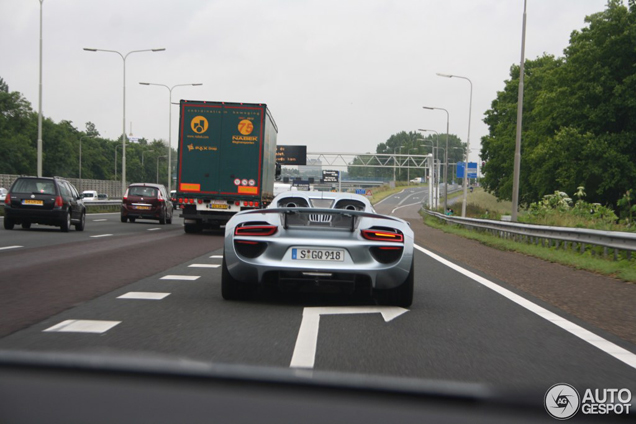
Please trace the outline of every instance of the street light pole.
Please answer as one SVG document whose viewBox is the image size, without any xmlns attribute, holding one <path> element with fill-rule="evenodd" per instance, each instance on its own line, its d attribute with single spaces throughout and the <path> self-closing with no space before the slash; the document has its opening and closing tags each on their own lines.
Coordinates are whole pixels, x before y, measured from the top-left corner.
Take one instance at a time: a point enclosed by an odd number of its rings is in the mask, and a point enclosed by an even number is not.
<svg viewBox="0 0 636 424">
<path fill-rule="evenodd" d="M 410 185 L 410 163 L 411 159 L 410 158 L 410 151 L 414 149 L 419 149 L 419 147 L 415 147 L 413 148 L 409 148 L 408 151 L 408 155 L 409 157 L 407 158 L 409 162 L 408 161 L 407 174 L 407 184 Z"/>
<path fill-rule="evenodd" d="M 399 148 L 401 153 L 401 148 L 405 146 L 400 146 L 395 148 L 394 147 L 394 152 L 393 157 L 394 161 L 393 174 L 394 187 L 396 183 L 396 163 L 395 150 Z"/>
<path fill-rule="evenodd" d="M 521 50 L 520 71 L 518 93 L 517 122 L 516 125 L 516 136 L 514 162 L 513 179 L 512 207 L 511 216 L 511 221 L 516 222 L 518 213 L 519 195 L 520 163 L 521 153 L 520 155 L 521 143 L 523 109 L 524 85 L 525 40 L 526 32 L 526 7 L 527 1 L 524 0 L 524 8 L 522 30 L 522 41 Z"/>
<path fill-rule="evenodd" d="M 140 82 L 139 85 L 154 86 L 159 86 L 167 88 L 169 92 L 169 128 L 168 151 L 168 193 L 170 193 L 171 189 L 172 174 L 171 145 L 171 135 L 172 133 L 171 126 L 172 118 L 171 120 L 172 100 L 172 91 L 175 87 L 186 86 L 200 86 L 204 84 L 200 83 L 177 84 L 170 87 L 166 85 L 154 83 Z"/>
<path fill-rule="evenodd" d="M 456 78 L 463 79 L 468 81 L 470 85 L 469 115 L 468 122 L 468 130 L 466 146 L 465 162 L 463 184 L 462 216 L 465 217 L 466 213 L 467 192 L 468 178 L 467 179 L 468 171 L 468 164 L 470 148 L 470 128 L 471 124 L 472 104 L 473 85 L 471 80 L 466 77 L 448 74 L 437 73 L 438 76 L 449 78 Z"/>
<path fill-rule="evenodd" d="M 40 27 L 39 50 L 39 95 L 38 118 L 38 128 L 37 151 L 37 176 L 42 178 L 43 172 L 43 152 L 42 129 L 42 65 L 43 35 L 43 28 L 42 24 L 43 18 L 43 0 L 39 0 L 40 4 Z"/>
<path fill-rule="evenodd" d="M 447 123 L 445 156 L 444 179 L 445 186 L 444 193 L 444 211 L 448 210 L 448 162 L 449 140 L 449 113 L 447 109 L 436 107 L 428 107 L 424 106 L 423 109 L 434 110 L 441 110 L 445 112 L 447 116 Z"/>
<path fill-rule="evenodd" d="M 433 174 L 434 199 L 434 207 L 437 208 L 439 207 L 439 170 L 435 170 L 435 165 L 436 161 L 439 161 L 438 153 L 435 152 L 439 150 L 439 134 L 436 130 L 422 129 L 418 129 L 418 131 L 425 132 L 434 132 L 436 135 L 436 144 L 433 148 Z"/>
<path fill-rule="evenodd" d="M 84 48 L 85 51 L 94 52 L 107 52 L 119 54 L 123 61 L 123 119 L 122 142 L 122 195 L 126 189 L 126 60 L 129 55 L 133 53 L 148 52 L 156 52 L 165 51 L 165 48 L 137 50 L 130 51 L 124 55 L 118 51 L 92 48 Z"/>
</svg>

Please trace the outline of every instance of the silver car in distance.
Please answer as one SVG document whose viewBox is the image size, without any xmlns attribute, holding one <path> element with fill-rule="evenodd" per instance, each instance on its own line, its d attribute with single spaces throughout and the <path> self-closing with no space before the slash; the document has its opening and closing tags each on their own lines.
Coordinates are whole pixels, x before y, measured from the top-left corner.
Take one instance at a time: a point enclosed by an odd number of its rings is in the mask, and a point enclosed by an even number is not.
<svg viewBox="0 0 636 424">
<path fill-rule="evenodd" d="M 226 225 L 222 271 L 222 297 L 227 300 L 243 300 L 260 286 L 271 285 L 283 291 L 307 291 L 352 293 L 356 290 L 367 290 L 380 304 L 407 307 L 412 304 L 414 281 L 413 232 L 407 222 L 401 219 L 376 213 L 371 204 L 364 196 L 342 193 L 290 191 L 277 195 L 267 209 L 245 211 L 235 214 Z"/>
</svg>

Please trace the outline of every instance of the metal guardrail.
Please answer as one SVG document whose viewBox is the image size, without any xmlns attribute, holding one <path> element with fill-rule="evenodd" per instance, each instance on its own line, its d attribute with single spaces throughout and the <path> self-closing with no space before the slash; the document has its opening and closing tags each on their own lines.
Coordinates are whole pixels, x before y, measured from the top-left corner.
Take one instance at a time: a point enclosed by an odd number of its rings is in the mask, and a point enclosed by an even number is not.
<svg viewBox="0 0 636 424">
<path fill-rule="evenodd" d="M 606 231 L 577 228 L 546 226 L 470 218 L 464 218 L 456 216 L 449 216 L 436 212 L 424 209 L 425 213 L 448 222 L 466 227 L 478 229 L 495 233 L 501 237 L 514 238 L 521 237 L 523 241 L 544 246 L 547 239 L 549 248 L 554 244 L 558 249 L 561 244 L 564 249 L 568 249 L 568 243 L 572 243 L 572 249 L 577 243 L 581 252 L 585 251 L 587 245 L 604 247 L 603 255 L 608 256 L 608 249 L 614 249 L 614 259 L 618 258 L 618 251 L 626 251 L 627 260 L 631 259 L 631 252 L 636 251 L 636 233 L 632 233 L 613 231 Z"/>
<path fill-rule="evenodd" d="M 84 205 L 87 206 L 113 206 L 120 205 L 122 202 L 121 198 L 117 200 L 109 200 L 89 201 L 84 201 Z"/>
</svg>

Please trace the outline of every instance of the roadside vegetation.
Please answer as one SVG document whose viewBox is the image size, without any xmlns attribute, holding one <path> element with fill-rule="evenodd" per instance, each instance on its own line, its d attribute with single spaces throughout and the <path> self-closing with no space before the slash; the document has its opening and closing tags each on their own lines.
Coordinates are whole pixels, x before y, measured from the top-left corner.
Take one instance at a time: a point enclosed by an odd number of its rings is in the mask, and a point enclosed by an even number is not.
<svg viewBox="0 0 636 424">
<path fill-rule="evenodd" d="M 600 258 L 601 250 L 588 247 L 583 254 L 569 250 L 564 250 L 553 247 L 543 247 L 539 245 L 528 244 L 500 238 L 487 233 L 466 229 L 457 225 L 447 224 L 435 218 L 423 213 L 424 224 L 439 229 L 447 233 L 453 234 L 477 241 L 485 245 L 501 250 L 515 252 L 539 258 L 550 262 L 557 263 L 579 269 L 584 270 L 634 283 L 636 283 L 636 264 L 622 257 L 617 262 Z"/>
</svg>

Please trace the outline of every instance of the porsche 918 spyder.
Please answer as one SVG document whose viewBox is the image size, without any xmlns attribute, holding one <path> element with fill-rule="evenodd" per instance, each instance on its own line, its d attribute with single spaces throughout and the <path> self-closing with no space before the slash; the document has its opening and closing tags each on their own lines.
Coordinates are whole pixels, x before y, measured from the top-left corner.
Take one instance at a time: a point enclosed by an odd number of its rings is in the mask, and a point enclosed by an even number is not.
<svg viewBox="0 0 636 424">
<path fill-rule="evenodd" d="M 222 297 L 227 300 L 243 300 L 261 286 L 272 285 L 284 291 L 336 291 L 351 293 L 355 290 L 368 290 L 380 304 L 407 307 L 412 304 L 414 283 L 413 232 L 407 222 L 399 218 L 377 214 L 365 196 L 345 193 L 290 191 L 277 195 L 267 209 L 245 211 L 235 214 L 226 225 L 222 271 Z"/>
</svg>

